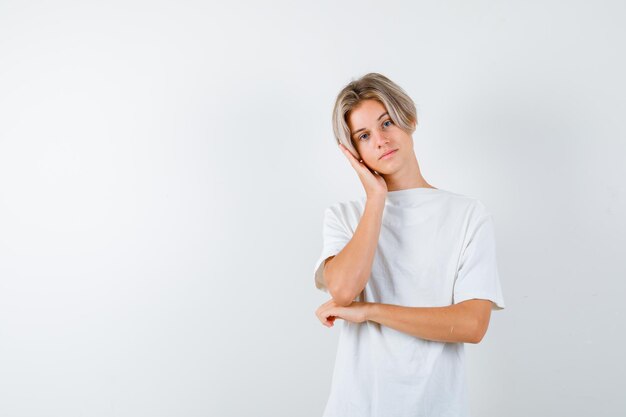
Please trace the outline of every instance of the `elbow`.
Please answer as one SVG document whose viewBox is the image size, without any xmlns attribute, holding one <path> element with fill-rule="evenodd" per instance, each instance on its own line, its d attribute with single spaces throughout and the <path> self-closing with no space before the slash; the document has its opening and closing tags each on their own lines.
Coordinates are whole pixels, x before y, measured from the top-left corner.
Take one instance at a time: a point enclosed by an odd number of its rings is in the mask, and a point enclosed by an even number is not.
<svg viewBox="0 0 626 417">
<path fill-rule="evenodd" d="M 351 305 L 354 299 L 355 298 L 349 297 L 343 297 L 337 298 L 333 297 L 333 298 L 335 302 L 338 306 L 346 307 Z"/>
<path fill-rule="evenodd" d="M 467 342 L 474 344 L 479 344 L 483 339 L 485 335 L 487 330 L 487 326 L 483 323 L 479 322 L 477 322 L 474 327 L 470 338 Z"/>
<path fill-rule="evenodd" d="M 350 294 L 346 291 L 342 289 L 334 288 L 329 287 L 329 291 L 333 299 L 337 305 L 345 307 L 351 304 L 355 297 Z"/>
<path fill-rule="evenodd" d="M 328 290 L 329 293 L 337 305 L 342 306 L 349 306 L 353 301 L 356 297 L 356 295 L 352 289 L 348 288 L 344 285 L 339 286 L 337 280 L 333 278 L 329 279 L 328 271 L 325 275 L 325 278 Z"/>
<path fill-rule="evenodd" d="M 331 284 L 328 288 L 331 296 L 337 305 L 345 307 L 350 305 L 352 303 L 356 296 L 353 292 L 348 289 L 344 287 L 339 287 Z"/>
</svg>

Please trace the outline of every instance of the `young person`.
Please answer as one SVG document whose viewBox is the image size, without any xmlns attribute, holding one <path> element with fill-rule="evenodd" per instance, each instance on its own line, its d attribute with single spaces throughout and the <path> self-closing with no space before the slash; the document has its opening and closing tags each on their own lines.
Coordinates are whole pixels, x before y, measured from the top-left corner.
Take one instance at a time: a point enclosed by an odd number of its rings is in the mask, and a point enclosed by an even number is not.
<svg viewBox="0 0 626 417">
<path fill-rule="evenodd" d="M 323 417 L 470 416 L 464 364 L 464 343 L 479 343 L 487 331 L 491 311 L 505 308 L 496 262 L 495 236 L 492 215 L 479 200 L 432 186 L 422 176 L 414 150 L 412 135 L 417 125 L 416 108 L 411 98 L 396 84 L 381 74 L 370 73 L 348 84 L 337 97 L 333 113 L 333 130 L 340 149 L 356 172 L 365 190 L 365 198 L 336 203 L 324 210 L 323 249 L 314 269 L 315 286 L 333 297 L 317 309 L 316 314 L 322 324 L 332 328 L 337 318 L 343 320 L 329 396 Z"/>
</svg>

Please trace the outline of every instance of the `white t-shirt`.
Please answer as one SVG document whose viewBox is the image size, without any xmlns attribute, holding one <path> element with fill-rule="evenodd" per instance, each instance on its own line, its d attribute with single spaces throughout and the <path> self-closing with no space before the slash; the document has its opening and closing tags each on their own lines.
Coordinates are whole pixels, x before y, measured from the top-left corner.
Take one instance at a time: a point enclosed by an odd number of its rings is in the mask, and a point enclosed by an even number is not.
<svg viewBox="0 0 626 417">
<path fill-rule="evenodd" d="M 491 215 L 479 200 L 440 189 L 412 188 L 387 192 L 379 239 L 369 279 L 363 291 L 355 300 L 413 307 L 441 307 L 476 298 L 492 300 L 492 311 L 505 308 L 497 267 L 494 227 Z M 417 417 L 470 416 L 464 364 L 464 344 L 439 342 L 418 338 L 372 321 L 354 323 L 338 319 L 335 323 L 342 323 L 330 392 L 323 417 Z M 336 203 L 324 210 L 323 249 L 314 269 L 316 288 L 328 292 L 322 277 L 324 259 L 340 252 L 353 235 L 365 207 L 366 197 L 357 200 Z"/>
</svg>

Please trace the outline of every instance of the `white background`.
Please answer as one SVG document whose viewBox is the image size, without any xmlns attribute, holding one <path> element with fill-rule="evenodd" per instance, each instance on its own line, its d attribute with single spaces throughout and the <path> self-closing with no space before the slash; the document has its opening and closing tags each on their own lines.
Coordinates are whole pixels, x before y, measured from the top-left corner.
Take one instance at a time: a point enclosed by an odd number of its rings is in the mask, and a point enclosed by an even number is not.
<svg viewBox="0 0 626 417">
<path fill-rule="evenodd" d="M 321 416 L 328 394 L 340 327 L 325 328 L 313 313 L 328 297 L 314 287 L 313 268 L 321 250 L 323 209 L 332 203 L 363 196 L 362 184 L 332 138 L 331 113 L 337 92 L 349 81 L 371 71 L 386 75 L 405 89 L 417 104 L 419 124 L 414 136 L 416 154 L 426 180 L 436 187 L 479 198 L 494 215 L 500 274 L 507 309 L 493 313 L 488 333 L 479 345 L 466 345 L 472 413 L 476 416 L 618 416 L 626 409 L 623 393 L 626 256 L 626 157 L 625 8 L 623 2 L 543 1 L 368 2 L 360 1 L 286 2 L 80 1 L 33 2 L 1 0 L 0 5 L 0 414 L 4 417 L 41 416 Z"/>
</svg>

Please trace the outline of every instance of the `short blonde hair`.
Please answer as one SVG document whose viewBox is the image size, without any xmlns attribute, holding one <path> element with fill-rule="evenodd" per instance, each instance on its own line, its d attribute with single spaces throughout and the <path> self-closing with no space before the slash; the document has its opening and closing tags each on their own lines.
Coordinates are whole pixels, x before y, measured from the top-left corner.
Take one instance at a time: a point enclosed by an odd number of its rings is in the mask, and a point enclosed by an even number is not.
<svg viewBox="0 0 626 417">
<path fill-rule="evenodd" d="M 414 102 L 403 89 L 382 74 L 376 73 L 368 73 L 360 78 L 352 81 L 341 90 L 336 99 L 332 117 L 333 130 L 337 144 L 341 143 L 355 155 L 359 154 L 352 140 L 349 127 L 347 121 L 351 111 L 357 107 L 363 100 L 372 99 L 379 101 L 386 109 L 395 124 L 410 134 L 414 133 L 413 121 L 417 126 L 417 114 Z"/>
</svg>

